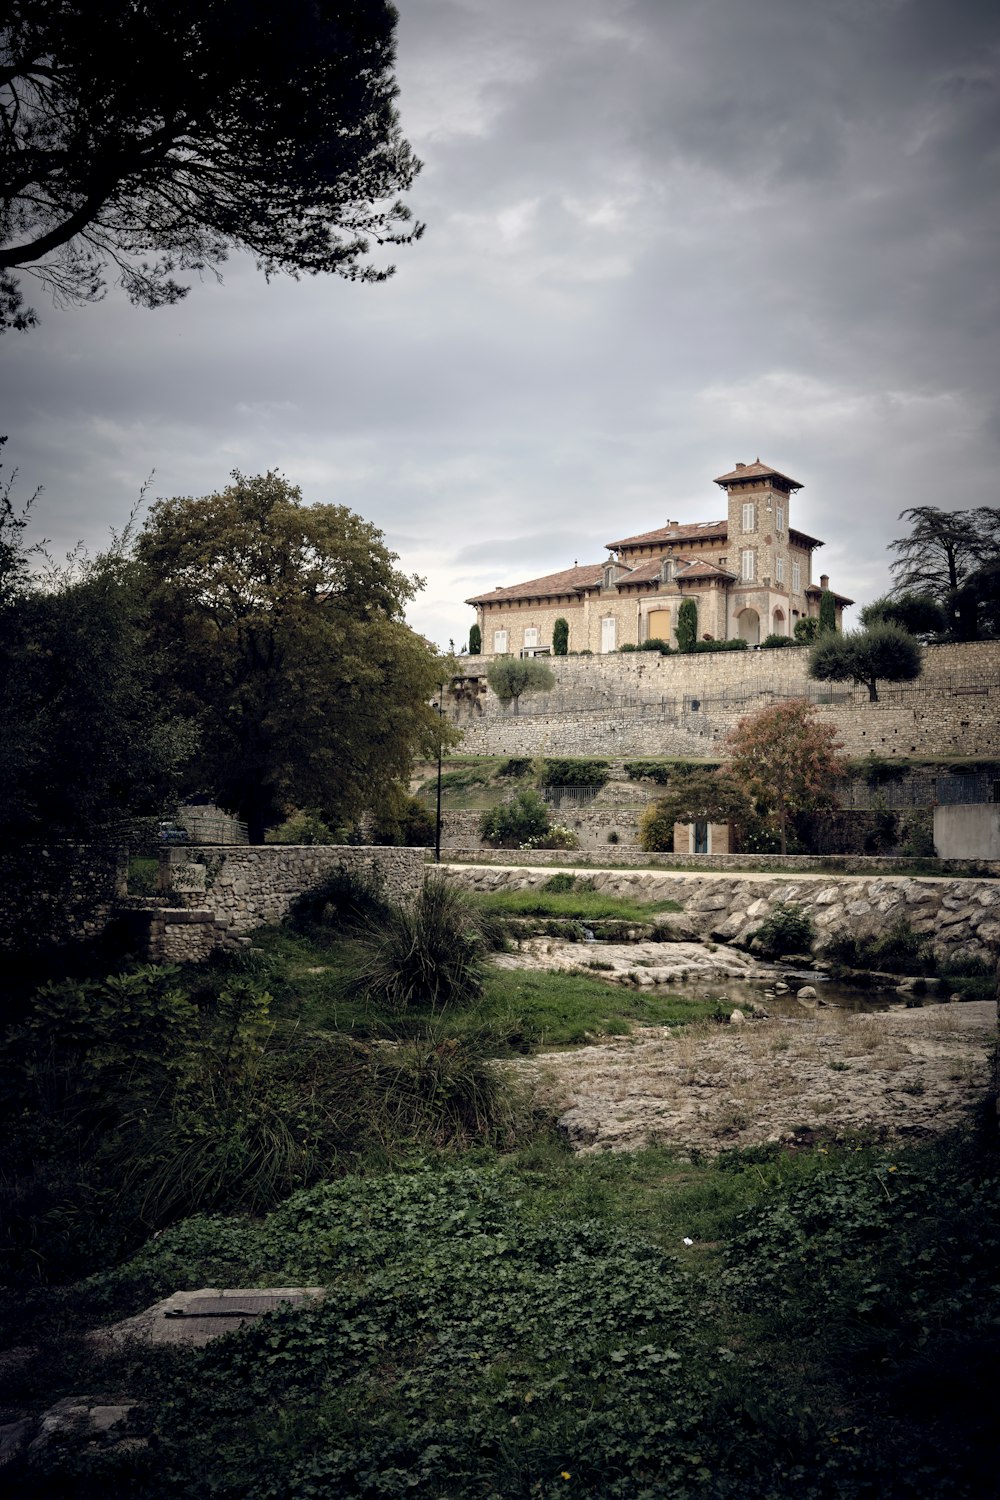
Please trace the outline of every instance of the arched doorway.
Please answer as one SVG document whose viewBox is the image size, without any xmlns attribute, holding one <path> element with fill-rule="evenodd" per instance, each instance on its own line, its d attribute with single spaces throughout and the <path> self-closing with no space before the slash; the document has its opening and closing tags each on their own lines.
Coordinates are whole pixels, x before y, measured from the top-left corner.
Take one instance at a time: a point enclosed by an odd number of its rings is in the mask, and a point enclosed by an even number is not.
<svg viewBox="0 0 1000 1500">
<path fill-rule="evenodd" d="M 757 611 L 752 608 L 744 608 L 737 617 L 737 625 L 739 637 L 747 641 L 749 645 L 754 646 L 760 643 L 760 620 Z"/>
<path fill-rule="evenodd" d="M 771 629 L 773 634 L 781 636 L 788 635 L 785 612 L 780 607 L 776 607 L 773 612 L 772 617 L 772 625 Z"/>
</svg>

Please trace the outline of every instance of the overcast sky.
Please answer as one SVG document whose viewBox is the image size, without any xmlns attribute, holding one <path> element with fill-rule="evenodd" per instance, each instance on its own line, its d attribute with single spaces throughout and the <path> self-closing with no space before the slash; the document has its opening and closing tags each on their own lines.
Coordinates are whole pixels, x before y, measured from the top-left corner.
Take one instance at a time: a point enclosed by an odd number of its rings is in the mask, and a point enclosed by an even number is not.
<svg viewBox="0 0 1000 1500">
<path fill-rule="evenodd" d="M 386 285 L 265 279 L 239 259 L 173 309 L 134 310 L 117 290 L 98 306 L 60 312 L 29 287 L 42 327 L 0 340 L 0 424 L 22 496 L 43 484 L 36 522 L 61 552 L 80 539 L 98 551 L 153 472 L 150 495 L 207 494 L 224 487 L 230 471 L 282 470 L 310 500 L 344 503 L 382 528 L 405 569 L 427 578 L 409 619 L 437 643 L 463 645 L 473 617 L 466 596 L 603 556 L 608 540 L 666 524 L 725 515 L 713 477 L 757 456 L 801 481 L 792 523 L 825 541 L 814 570 L 861 604 L 885 591 L 898 512 L 917 503 L 956 509 L 995 503 L 1000 460 L 998 356 L 1000 113 L 1000 9 L 989 0 L 398 0 L 400 110 L 405 133 L 425 166 L 407 200 L 428 229 Z"/>
</svg>

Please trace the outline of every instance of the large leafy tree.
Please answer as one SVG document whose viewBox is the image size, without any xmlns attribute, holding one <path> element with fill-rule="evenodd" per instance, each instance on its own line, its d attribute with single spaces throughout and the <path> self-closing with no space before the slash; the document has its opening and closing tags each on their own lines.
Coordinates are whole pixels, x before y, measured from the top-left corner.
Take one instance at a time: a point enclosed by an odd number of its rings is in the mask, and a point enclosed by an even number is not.
<svg viewBox="0 0 1000 1500">
<path fill-rule="evenodd" d="M 904 510 L 899 518 L 910 523 L 910 535 L 890 542 L 890 549 L 899 554 L 889 567 L 895 578 L 895 593 L 928 595 L 946 609 L 952 631 L 961 639 L 974 637 L 978 630 L 978 620 L 975 608 L 970 611 L 967 597 L 964 614 L 959 594 L 967 579 L 1000 556 L 1000 508 L 982 507 L 964 511 L 946 512 L 932 506 L 920 506 Z"/>
<path fill-rule="evenodd" d="M 781 854 L 787 853 L 787 833 L 789 820 L 799 813 L 818 810 L 833 804 L 835 787 L 846 773 L 846 765 L 836 752 L 840 747 L 834 727 L 818 722 L 816 709 L 805 700 L 787 700 L 741 720 L 728 737 L 730 775 L 737 785 L 742 786 L 778 830 Z"/>
<path fill-rule="evenodd" d="M 136 554 L 147 581 L 154 639 L 165 657 L 164 690 L 199 726 L 201 738 L 195 773 L 201 786 L 248 821 L 253 842 L 262 841 L 267 823 L 279 820 L 286 806 L 314 807 L 333 824 L 397 798 L 415 752 L 432 753 L 449 730 L 429 703 L 452 669 L 404 624 L 403 609 L 420 582 L 398 571 L 378 529 L 341 505 L 303 505 L 300 491 L 275 472 L 248 478 L 234 472 L 233 483 L 218 495 L 158 500 L 137 540 Z"/>
<path fill-rule="evenodd" d="M 381 279 L 390 272 L 364 262 L 371 243 L 405 244 L 418 233 L 397 195 L 410 186 L 418 165 L 398 130 L 393 79 L 395 8 L 383 0 L 170 0 L 8 0 L 0 27 L 0 327 L 28 327 L 36 318 L 24 304 L 17 273 L 33 273 L 61 300 L 88 301 L 101 297 L 110 265 L 133 301 L 149 307 L 174 302 L 187 291 L 176 275 L 215 266 L 234 248 L 249 251 L 267 274 L 332 272 L 352 278 Z"/>
<path fill-rule="evenodd" d="M 929 595 L 904 591 L 898 594 L 883 595 L 862 608 L 860 615 L 861 625 L 866 628 L 887 623 L 896 624 L 915 637 L 922 638 L 943 634 L 948 628 L 949 620 L 947 611 L 938 601 Z"/>
<path fill-rule="evenodd" d="M 807 666 L 808 673 L 814 679 L 828 681 L 853 681 L 868 688 L 870 702 L 878 702 L 878 681 L 894 682 L 915 680 L 922 671 L 922 648 L 912 635 L 898 625 L 887 622 L 873 625 L 867 629 L 842 635 L 821 634 L 811 650 Z"/>
</svg>

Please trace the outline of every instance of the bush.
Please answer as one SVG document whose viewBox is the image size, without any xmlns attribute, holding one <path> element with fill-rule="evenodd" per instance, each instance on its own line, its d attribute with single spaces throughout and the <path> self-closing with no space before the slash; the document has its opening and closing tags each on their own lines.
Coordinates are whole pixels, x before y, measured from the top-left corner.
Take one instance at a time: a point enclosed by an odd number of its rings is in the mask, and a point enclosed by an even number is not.
<svg viewBox="0 0 1000 1500">
<path fill-rule="evenodd" d="M 811 916 L 797 903 L 777 902 L 765 920 L 752 936 L 752 940 L 767 956 L 777 956 L 784 953 L 809 951 L 815 934 L 814 925 Z"/>
<path fill-rule="evenodd" d="M 546 832 L 531 837 L 521 845 L 522 849 L 538 849 L 567 850 L 579 848 L 579 840 L 573 830 L 561 824 L 553 823 Z"/>
<path fill-rule="evenodd" d="M 517 793 L 513 799 L 483 813 L 478 827 L 481 838 L 499 847 L 520 847 L 529 839 L 547 832 L 550 826 L 550 816 L 548 808 L 535 791 L 527 788 Z"/>
<path fill-rule="evenodd" d="M 552 633 L 552 650 L 554 656 L 566 656 L 568 651 L 569 625 L 565 618 L 559 617 L 554 621 Z"/>
<path fill-rule="evenodd" d="M 496 773 L 498 778 L 511 779 L 519 779 L 529 774 L 532 769 L 532 759 L 528 757 L 511 757 L 501 763 Z"/>
<path fill-rule="evenodd" d="M 935 960 L 931 943 L 913 930 L 907 918 L 900 918 L 885 930 L 862 936 L 851 933 L 840 934 L 829 941 L 825 949 L 825 956 L 834 962 L 847 967 L 905 974 L 927 975 L 934 972 Z"/>
<path fill-rule="evenodd" d="M 384 920 L 369 925 L 361 937 L 362 959 L 355 983 L 361 992 L 396 1011 L 417 1008 L 440 1009 L 471 1002 L 483 992 L 485 947 L 475 909 L 464 894 L 441 879 L 429 878 L 413 904 L 391 907 Z"/>
<path fill-rule="evenodd" d="M 335 931 L 355 926 L 370 920 L 379 920 L 389 912 L 383 886 L 373 871 L 363 873 L 340 869 L 295 900 L 286 919 L 293 929 L 316 935 L 317 929 Z"/>
<path fill-rule="evenodd" d="M 664 801 L 658 801 L 649 805 L 641 816 L 639 824 L 639 842 L 642 849 L 648 852 L 672 852 L 674 847 L 674 819 L 672 810 Z"/>
<path fill-rule="evenodd" d="M 788 636 L 771 633 L 761 643 L 762 649 L 780 649 L 794 646 L 800 644 L 793 638 Z"/>
<path fill-rule="evenodd" d="M 408 796 L 395 808 L 382 812 L 371 827 L 371 843 L 402 847 L 434 847 L 436 834 L 436 819 L 418 798 Z M 485 778 L 474 776 L 466 779 L 466 784 Z"/>
<path fill-rule="evenodd" d="M 709 653 L 729 651 L 745 651 L 749 649 L 747 641 L 740 638 L 718 641 L 714 640 L 710 641 L 696 641 L 690 649 L 695 653 Z"/>
<path fill-rule="evenodd" d="M 610 777 L 610 766 L 607 760 L 596 759 L 545 758 L 543 779 L 545 786 L 562 787 L 593 787 L 599 789 L 606 785 Z"/>
<path fill-rule="evenodd" d="M 819 620 L 809 617 L 802 617 L 796 622 L 793 632 L 794 640 L 800 644 L 812 644 L 816 638 L 819 628 Z"/>
<path fill-rule="evenodd" d="M 668 641 L 654 637 L 641 642 L 638 647 L 631 648 L 643 651 L 658 652 L 663 655 L 675 654 L 674 648 L 670 645 Z"/>
<path fill-rule="evenodd" d="M 338 835 L 324 820 L 318 808 L 295 811 L 280 825 L 267 831 L 265 841 L 269 844 L 306 845 L 335 844 L 344 841 Z"/>
</svg>

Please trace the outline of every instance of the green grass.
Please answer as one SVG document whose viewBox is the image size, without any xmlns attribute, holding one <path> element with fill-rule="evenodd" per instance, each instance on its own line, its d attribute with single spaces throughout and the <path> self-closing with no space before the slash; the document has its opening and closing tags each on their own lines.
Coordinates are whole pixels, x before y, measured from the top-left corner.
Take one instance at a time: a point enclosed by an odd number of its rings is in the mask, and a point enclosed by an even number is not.
<svg viewBox="0 0 1000 1500">
<path fill-rule="evenodd" d="M 491 892 L 478 897 L 478 903 L 488 911 L 513 916 L 565 917 L 582 920 L 617 919 L 642 923 L 650 922 L 657 914 L 681 912 L 682 907 L 675 901 L 642 902 L 586 890 L 556 892 L 523 889 Z"/>
<path fill-rule="evenodd" d="M 483 1034 L 498 1056 L 535 1047 L 575 1044 L 595 1035 L 625 1035 L 637 1025 L 679 1025 L 719 1018 L 723 1012 L 716 1003 L 633 990 L 582 974 L 489 968 L 483 995 L 464 1008 L 450 1010 L 433 1025 L 455 1037 Z M 267 981 L 276 1014 L 311 1027 L 345 1032 L 358 1037 L 417 1035 L 431 1023 L 431 1017 L 419 1011 L 403 1014 L 380 1010 L 351 989 L 359 954 L 349 937 L 324 945 L 281 928 L 255 933 L 255 945 L 274 962 Z"/>
</svg>

